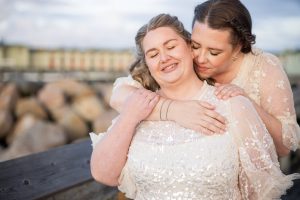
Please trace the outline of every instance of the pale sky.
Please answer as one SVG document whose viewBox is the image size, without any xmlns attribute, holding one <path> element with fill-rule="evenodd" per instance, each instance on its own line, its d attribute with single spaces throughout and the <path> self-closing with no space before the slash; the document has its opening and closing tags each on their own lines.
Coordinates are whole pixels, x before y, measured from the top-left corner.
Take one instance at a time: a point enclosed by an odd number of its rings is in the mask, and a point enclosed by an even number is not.
<svg viewBox="0 0 300 200">
<path fill-rule="evenodd" d="M 177 16 L 184 23 L 187 30 L 191 31 L 191 25 L 194 7 L 198 4 L 205 1 L 199 0 L 0 0 L 0 39 L 6 43 L 15 44 L 23 44 L 35 47 L 58 48 L 106 48 L 115 49 L 130 48 L 134 47 L 134 37 L 138 29 L 151 18 L 160 13 L 169 13 Z M 280 51 L 288 49 L 300 49 L 300 0 L 242 0 L 251 13 L 253 22 L 253 32 L 257 37 L 257 41 L 256 46 L 265 50 L 272 51 Z"/>
</svg>

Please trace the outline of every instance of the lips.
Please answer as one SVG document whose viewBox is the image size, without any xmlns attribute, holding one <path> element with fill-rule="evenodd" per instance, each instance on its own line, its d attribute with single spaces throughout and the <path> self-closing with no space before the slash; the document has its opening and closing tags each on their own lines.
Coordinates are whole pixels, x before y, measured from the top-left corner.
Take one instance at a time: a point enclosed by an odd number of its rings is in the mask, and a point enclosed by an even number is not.
<svg viewBox="0 0 300 200">
<path fill-rule="evenodd" d="M 178 66 L 176 65 L 178 64 L 175 63 L 167 65 L 162 68 L 162 71 L 167 73 L 172 71 Z"/>
<path fill-rule="evenodd" d="M 199 72 L 205 72 L 210 69 L 204 66 L 198 66 L 197 69 Z"/>
</svg>

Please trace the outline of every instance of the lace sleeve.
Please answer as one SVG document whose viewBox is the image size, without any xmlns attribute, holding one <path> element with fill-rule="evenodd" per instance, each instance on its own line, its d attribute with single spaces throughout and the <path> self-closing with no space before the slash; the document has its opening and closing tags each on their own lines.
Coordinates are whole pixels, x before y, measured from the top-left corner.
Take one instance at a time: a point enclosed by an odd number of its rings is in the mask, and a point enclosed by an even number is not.
<svg viewBox="0 0 300 200">
<path fill-rule="evenodd" d="M 126 76 L 128 77 L 120 77 L 116 79 L 113 85 L 113 91 L 112 91 L 114 94 L 115 90 L 121 86 L 125 85 L 132 86 L 138 88 L 142 88 L 143 86 L 137 81 L 132 78 L 131 75 Z"/>
<path fill-rule="evenodd" d="M 261 106 L 268 112 L 275 117 L 281 122 L 282 128 L 282 136 L 283 144 L 288 148 L 292 150 L 296 150 L 299 146 L 300 136 L 300 129 L 296 119 L 296 115 L 294 106 L 293 95 L 291 88 L 290 83 L 286 74 L 283 69 L 279 59 L 271 54 L 264 54 L 262 62 L 263 71 L 263 75 L 260 86 L 261 88 Z"/>
<path fill-rule="evenodd" d="M 279 199 L 285 192 L 289 188 L 293 185 L 292 179 L 299 178 L 299 174 L 295 174 L 286 176 L 281 172 L 275 148 L 273 141 L 266 128 L 262 122 L 250 101 L 244 97 L 239 96 L 229 99 L 230 117 L 230 125 L 229 123 L 230 130 L 234 137 L 238 146 L 240 163 L 239 176 L 239 186 L 243 199 L 252 200 Z"/>
</svg>

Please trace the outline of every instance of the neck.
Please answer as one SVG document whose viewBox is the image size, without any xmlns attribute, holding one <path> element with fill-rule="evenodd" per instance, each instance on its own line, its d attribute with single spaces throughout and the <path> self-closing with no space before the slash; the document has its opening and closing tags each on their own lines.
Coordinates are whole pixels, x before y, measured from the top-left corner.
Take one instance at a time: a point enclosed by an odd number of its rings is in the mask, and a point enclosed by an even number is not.
<svg viewBox="0 0 300 200">
<path fill-rule="evenodd" d="M 240 69 L 241 66 L 244 58 L 244 54 L 243 53 L 239 53 L 237 60 L 233 61 L 232 62 L 228 68 L 228 70 L 222 73 L 217 75 L 214 77 L 213 78 L 217 83 L 226 84 L 231 83 L 237 75 L 239 73 Z"/>
<path fill-rule="evenodd" d="M 186 80 L 179 83 L 174 84 L 174 83 L 167 85 L 161 86 L 161 88 L 159 92 L 160 95 L 167 98 L 178 100 L 191 100 L 197 93 L 202 86 L 203 84 L 203 82 L 195 75 Z"/>
</svg>

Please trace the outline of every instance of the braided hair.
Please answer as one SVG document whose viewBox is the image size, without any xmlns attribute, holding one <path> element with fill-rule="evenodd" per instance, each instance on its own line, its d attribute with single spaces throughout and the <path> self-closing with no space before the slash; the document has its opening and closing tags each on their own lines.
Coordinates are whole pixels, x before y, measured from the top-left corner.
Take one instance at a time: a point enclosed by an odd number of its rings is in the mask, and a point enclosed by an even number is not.
<svg viewBox="0 0 300 200">
<path fill-rule="evenodd" d="M 251 16 L 247 8 L 238 0 L 209 0 L 205 2 L 196 6 L 194 12 L 193 25 L 194 27 L 195 22 L 206 23 L 209 27 L 213 29 L 224 30 L 229 30 L 231 33 L 231 43 L 234 47 L 240 44 L 242 53 L 247 53 L 252 52 L 252 46 L 255 42 L 256 36 L 252 32 L 252 23 Z"/>
</svg>

